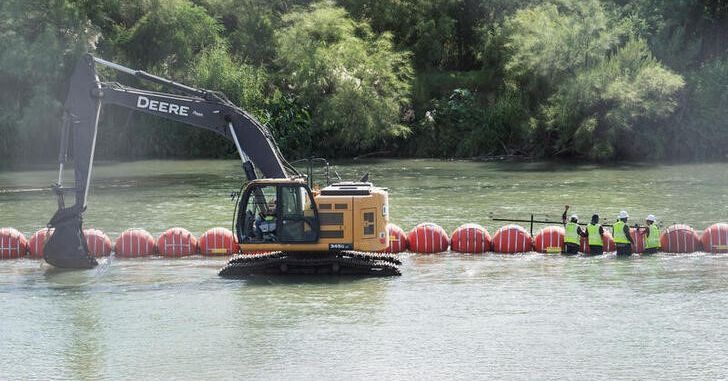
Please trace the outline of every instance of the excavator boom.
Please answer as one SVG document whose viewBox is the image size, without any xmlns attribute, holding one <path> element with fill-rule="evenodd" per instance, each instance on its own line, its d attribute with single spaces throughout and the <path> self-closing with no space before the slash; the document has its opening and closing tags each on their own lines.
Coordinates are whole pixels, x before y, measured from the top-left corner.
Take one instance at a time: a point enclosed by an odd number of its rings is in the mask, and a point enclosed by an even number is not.
<svg viewBox="0 0 728 381">
<path fill-rule="evenodd" d="M 112 104 L 218 133 L 234 143 L 242 161 L 248 181 L 256 178 L 254 167 L 266 178 L 288 178 L 290 173 L 298 175 L 294 168 L 287 163 L 279 151 L 269 130 L 250 115 L 230 102 L 221 93 L 192 87 L 97 58 L 86 53 L 76 66 L 72 75 L 64 110 L 64 120 L 61 137 L 60 164 L 58 182 L 52 186 L 58 198 L 58 209 L 47 226 L 54 229 L 44 249 L 45 260 L 56 267 L 69 268 L 92 268 L 98 263 L 89 255 L 82 229 L 82 215 L 86 208 L 91 178 L 100 114 L 105 104 Z M 164 93 L 128 87 L 115 82 L 101 82 L 96 70 L 97 63 L 126 74 L 173 89 L 177 93 Z M 73 161 L 75 176 L 74 186 L 70 188 L 63 187 L 63 169 L 70 155 Z M 74 193 L 76 203 L 66 208 L 64 197 L 65 193 Z"/>
</svg>

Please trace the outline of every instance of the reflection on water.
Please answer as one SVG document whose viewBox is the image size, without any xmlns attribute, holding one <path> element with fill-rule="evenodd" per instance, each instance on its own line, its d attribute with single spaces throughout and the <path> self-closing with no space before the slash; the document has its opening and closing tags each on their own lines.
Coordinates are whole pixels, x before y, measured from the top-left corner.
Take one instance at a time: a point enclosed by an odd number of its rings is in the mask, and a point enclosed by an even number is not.
<svg viewBox="0 0 728 381">
<path fill-rule="evenodd" d="M 556 255 L 446 255 L 404 255 L 402 277 L 386 279 L 314 278 L 257 278 L 245 281 L 220 280 L 215 274 L 226 260 L 218 258 L 106 260 L 94 271 L 59 272 L 30 259 L 0 261 L 0 380 L 258 379 L 701 379 L 721 379 L 728 367 L 725 301 L 728 296 L 728 256 L 702 254 L 649 256 L 619 260 L 612 254 L 596 257 L 564 257 Z M 666 223 L 681 221 L 701 228 L 728 217 L 728 168 L 717 164 L 664 167 L 627 167 L 561 166 L 548 163 L 504 164 L 416 160 L 384 161 L 341 166 L 338 171 L 353 179 L 369 171 L 377 184 L 390 188 L 392 220 L 407 229 L 422 221 L 435 221 L 450 230 L 465 222 L 482 222 L 493 232 L 497 226 L 487 216 L 528 217 L 531 213 L 557 219 L 565 203 L 584 217 L 597 210 L 606 218 L 625 208 L 635 217 L 655 213 Z M 128 227 L 142 227 L 156 234 L 178 224 L 198 234 L 212 226 L 228 226 L 233 207 L 228 194 L 240 186 L 238 162 L 191 161 L 187 162 L 143 162 L 98 167 L 85 224 L 102 229 L 114 238 Z M 56 176 L 50 172 L 0 173 L 0 225 L 13 226 L 28 234 L 43 226 L 56 206 L 50 192 L 15 192 L 43 187 Z"/>
</svg>

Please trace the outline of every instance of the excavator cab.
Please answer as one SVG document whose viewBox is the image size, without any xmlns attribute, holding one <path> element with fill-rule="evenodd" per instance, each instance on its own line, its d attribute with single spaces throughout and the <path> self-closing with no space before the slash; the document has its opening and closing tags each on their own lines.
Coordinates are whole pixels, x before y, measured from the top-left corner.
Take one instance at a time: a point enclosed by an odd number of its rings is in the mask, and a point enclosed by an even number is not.
<svg viewBox="0 0 728 381">
<path fill-rule="evenodd" d="M 304 182 L 284 180 L 255 180 L 247 186 L 240 201 L 236 229 L 239 242 L 244 245 L 249 245 L 271 243 L 296 244 L 317 242 L 319 238 L 319 224 L 318 213 L 312 192 Z"/>
</svg>

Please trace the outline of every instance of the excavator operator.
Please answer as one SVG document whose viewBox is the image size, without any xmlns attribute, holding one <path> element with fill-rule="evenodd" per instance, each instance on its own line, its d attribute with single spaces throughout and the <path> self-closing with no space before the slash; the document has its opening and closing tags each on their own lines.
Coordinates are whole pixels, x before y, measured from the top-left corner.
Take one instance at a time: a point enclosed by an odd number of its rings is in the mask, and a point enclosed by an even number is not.
<svg viewBox="0 0 728 381">
<path fill-rule="evenodd" d="M 267 204 L 267 208 L 265 210 L 261 210 L 256 218 L 255 225 L 258 236 L 262 241 L 271 242 L 276 241 L 276 200 L 273 200 Z"/>
</svg>

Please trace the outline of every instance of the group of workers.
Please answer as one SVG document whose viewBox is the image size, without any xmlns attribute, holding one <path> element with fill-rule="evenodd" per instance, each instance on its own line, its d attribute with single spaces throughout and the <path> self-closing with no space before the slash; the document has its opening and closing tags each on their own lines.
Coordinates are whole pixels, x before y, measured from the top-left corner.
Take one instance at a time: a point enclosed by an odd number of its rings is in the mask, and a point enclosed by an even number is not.
<svg viewBox="0 0 728 381">
<path fill-rule="evenodd" d="M 578 216 L 575 214 L 571 216 L 567 223 L 566 218 L 569 207 L 567 205 L 562 217 L 565 227 L 565 235 L 564 239 L 565 245 L 565 254 L 570 255 L 578 254 L 580 247 L 580 243 L 582 236 L 586 239 L 588 243 L 590 255 L 600 255 L 604 252 L 603 248 L 604 244 L 603 237 L 605 233 L 604 227 L 599 223 L 600 219 L 598 214 L 592 215 L 590 223 L 586 225 L 585 229 L 580 226 L 578 222 Z M 634 239 L 630 233 L 630 228 L 627 223 L 629 216 L 626 211 L 621 211 L 618 216 L 617 220 L 612 226 L 613 230 L 612 234 L 616 247 L 617 256 L 630 256 L 632 253 L 632 247 L 634 243 Z M 646 217 L 646 226 L 642 227 L 636 224 L 634 227 L 637 234 L 644 235 L 644 249 L 643 254 L 653 254 L 658 252 L 660 248 L 660 231 L 655 223 L 656 219 L 654 215 L 651 214 Z"/>
</svg>

